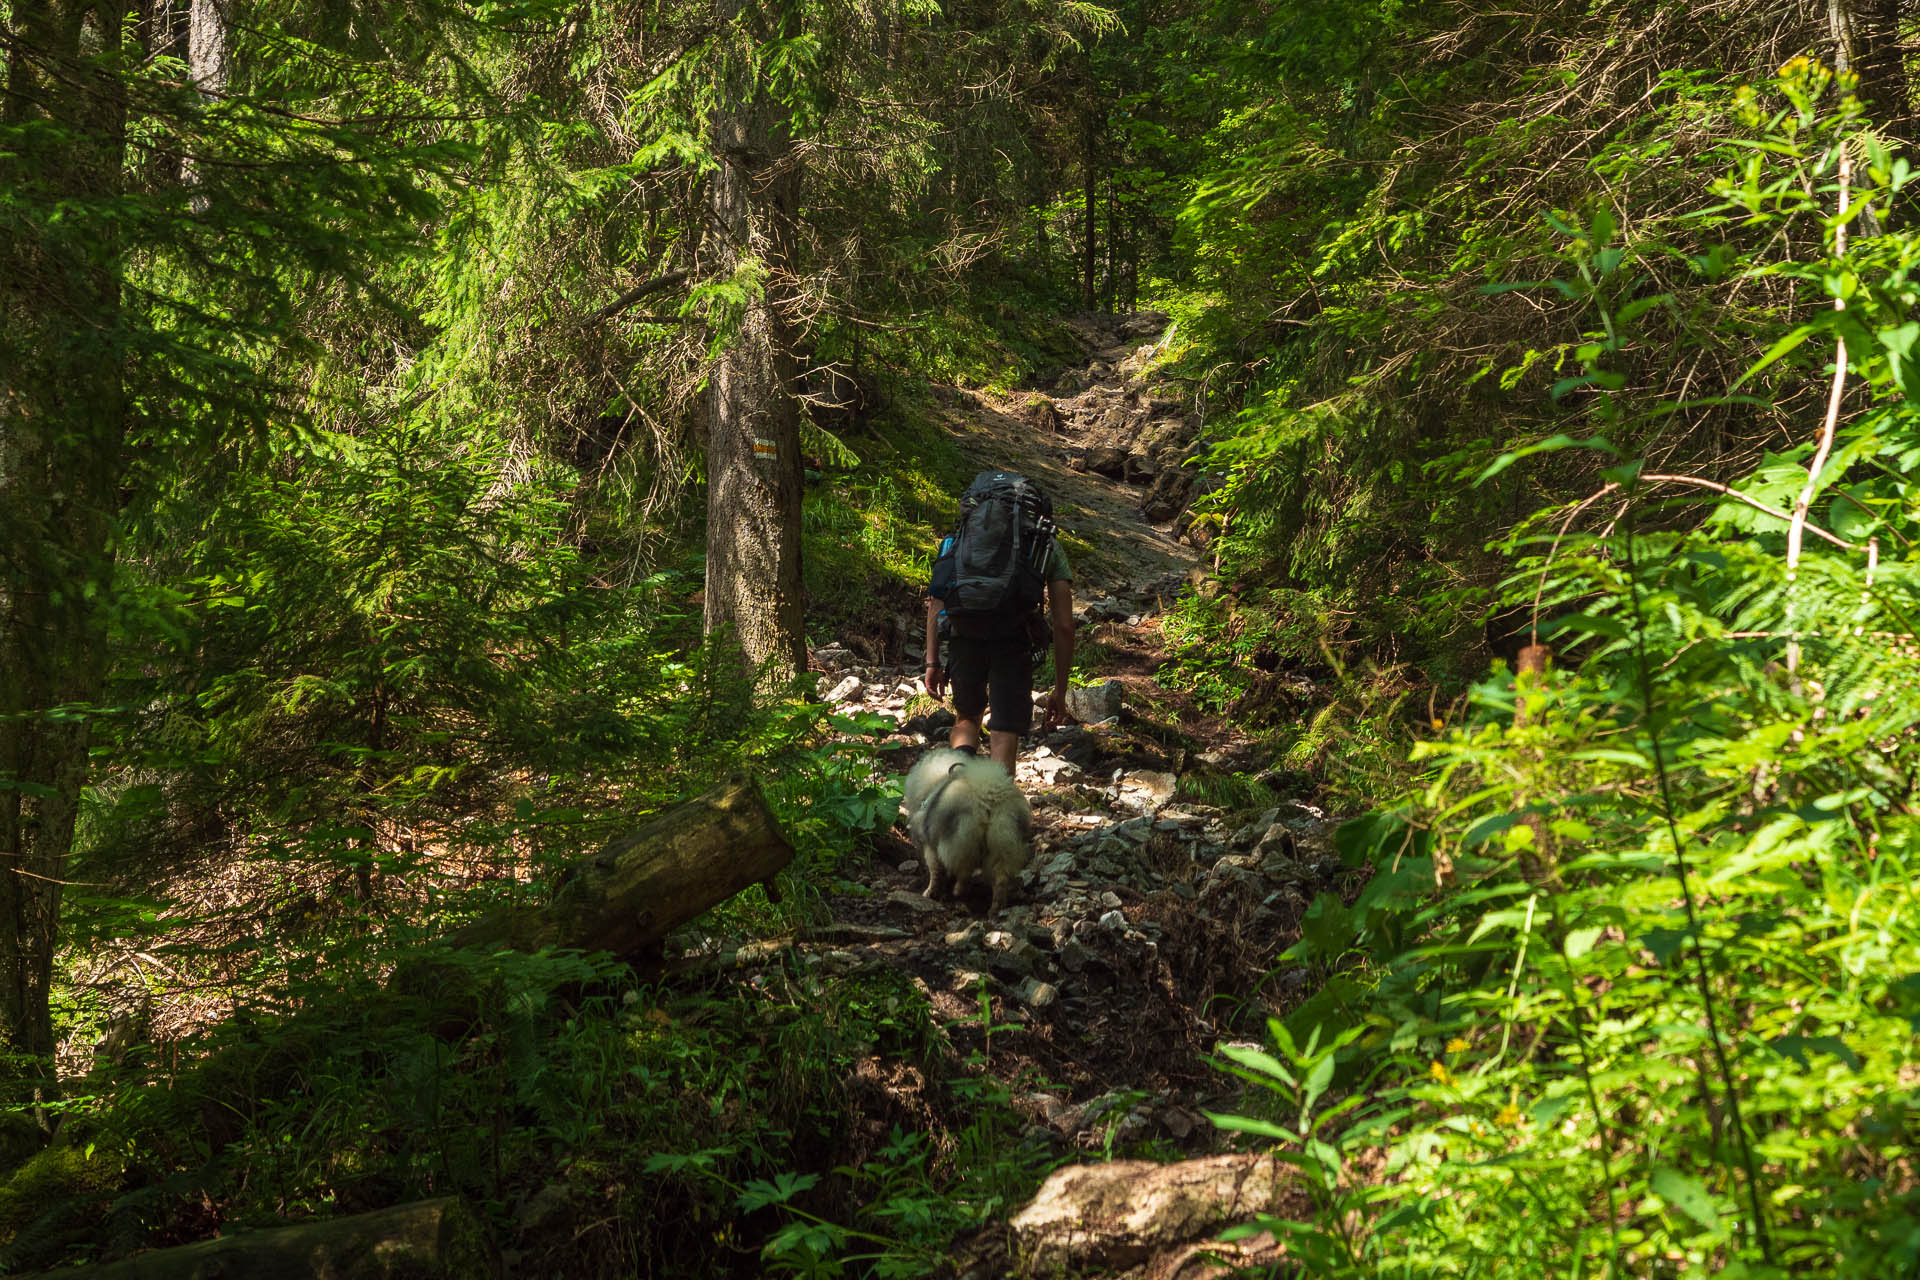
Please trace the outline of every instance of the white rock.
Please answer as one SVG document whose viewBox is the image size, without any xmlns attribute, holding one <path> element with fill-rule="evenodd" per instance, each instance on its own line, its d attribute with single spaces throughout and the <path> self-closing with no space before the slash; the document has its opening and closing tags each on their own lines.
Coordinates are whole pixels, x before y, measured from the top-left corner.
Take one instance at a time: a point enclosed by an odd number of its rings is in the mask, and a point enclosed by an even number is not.
<svg viewBox="0 0 1920 1280">
<path fill-rule="evenodd" d="M 827 701 L 833 703 L 843 703 L 859 696 L 864 688 L 862 680 L 857 675 L 849 675 L 840 681 L 827 696 Z"/>
<path fill-rule="evenodd" d="M 1121 781 L 1124 787 L 1143 791 L 1161 803 L 1171 800 L 1175 793 L 1177 782 L 1175 775 L 1167 771 L 1137 770 L 1126 774 Z"/>
<path fill-rule="evenodd" d="M 1055 1003 L 1059 994 L 1057 987 L 1050 983 L 1029 976 L 1021 985 L 1018 992 L 1018 998 L 1029 1007 L 1037 1009 L 1045 1008 Z"/>
</svg>

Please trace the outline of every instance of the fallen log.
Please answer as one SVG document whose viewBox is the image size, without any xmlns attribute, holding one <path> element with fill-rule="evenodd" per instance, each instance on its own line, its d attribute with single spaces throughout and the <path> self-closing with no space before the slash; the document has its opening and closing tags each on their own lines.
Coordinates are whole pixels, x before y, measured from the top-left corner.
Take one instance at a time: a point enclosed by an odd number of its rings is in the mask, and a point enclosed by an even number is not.
<svg viewBox="0 0 1920 1280">
<path fill-rule="evenodd" d="M 564 869 L 545 905 L 503 909 L 489 914 L 450 934 L 445 941 L 454 947 L 532 951 L 548 946 L 608 953 L 624 959 L 650 958 L 670 931 L 756 883 L 773 892 L 773 877 L 792 860 L 793 851 L 754 781 L 738 773 L 720 785 L 661 814 L 643 826 Z"/>
<path fill-rule="evenodd" d="M 349 1216 L 251 1232 L 138 1254 L 124 1260 L 57 1272 L 63 1280 L 211 1280 L 238 1277 L 273 1277 L 280 1280 L 456 1280 L 498 1275 L 498 1266 L 479 1220 L 455 1197 L 445 1197 Z"/>
<path fill-rule="evenodd" d="M 757 786 L 743 773 L 671 809 L 564 868 L 544 904 L 502 908 L 412 952 L 397 965 L 384 992 L 363 996 L 351 1018 L 416 1025 L 444 1039 L 455 1039 L 497 1013 L 503 990 L 495 979 L 459 959 L 460 952 L 536 951 L 543 947 L 605 953 L 651 971 L 658 968 L 661 942 L 673 929 L 755 883 L 767 885 L 794 853 Z M 216 1154 L 241 1135 L 255 1117 L 253 1104 L 295 1089 L 305 1067 L 339 1032 L 338 1007 L 323 1005 L 282 1021 L 270 1040 L 253 1038 L 229 1045 L 204 1059 L 194 1074 L 201 1097 L 198 1118 L 207 1142 Z"/>
</svg>

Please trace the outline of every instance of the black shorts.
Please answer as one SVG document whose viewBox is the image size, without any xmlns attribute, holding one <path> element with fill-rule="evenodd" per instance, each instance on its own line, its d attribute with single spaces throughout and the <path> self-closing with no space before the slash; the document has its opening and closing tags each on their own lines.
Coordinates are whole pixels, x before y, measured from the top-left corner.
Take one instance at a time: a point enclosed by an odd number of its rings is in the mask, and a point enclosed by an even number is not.
<svg viewBox="0 0 1920 1280">
<path fill-rule="evenodd" d="M 1007 637 L 983 639 L 954 635 L 949 638 L 948 674 L 956 716 L 962 719 L 977 720 L 990 705 L 993 719 L 985 726 L 989 732 L 1029 733 L 1033 720 L 1032 685 L 1034 665 L 1031 647 L 1023 633 Z"/>
</svg>

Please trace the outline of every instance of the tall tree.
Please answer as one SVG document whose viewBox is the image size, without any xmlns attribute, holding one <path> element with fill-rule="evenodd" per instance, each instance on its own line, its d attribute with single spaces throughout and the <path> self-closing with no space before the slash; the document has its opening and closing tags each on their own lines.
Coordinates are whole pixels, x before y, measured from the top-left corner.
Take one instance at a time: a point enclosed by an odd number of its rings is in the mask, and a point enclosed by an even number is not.
<svg viewBox="0 0 1920 1280">
<path fill-rule="evenodd" d="M 188 16 L 187 57 L 190 80 L 201 96 L 209 101 L 217 99 L 226 92 L 230 75 L 229 56 L 232 0 L 191 0 Z M 191 200 L 194 213 L 206 213 L 208 201 L 204 191 L 197 191 Z M 191 184 L 198 185 L 198 178 L 190 158 L 183 167 L 183 177 Z"/>
<path fill-rule="evenodd" d="M 776 681 L 799 673 L 805 662 L 801 581 L 802 478 L 798 403 L 794 394 L 794 347 L 789 318 L 794 294 L 795 212 L 801 180 L 787 109 L 764 75 L 758 46 L 768 33 L 754 30 L 752 52 L 728 57 L 709 131 L 715 165 L 708 178 L 704 236 L 713 278 L 732 283 L 733 332 L 710 371 L 707 414 L 708 518 L 704 620 L 707 631 L 730 630 L 750 663 Z M 715 18 L 723 29 L 752 24 L 741 0 L 718 0 Z"/>
<path fill-rule="evenodd" d="M 11 6 L 5 31 L 7 59 L 0 178 L 15 211 L 0 230 L 0 420 L 0 1046 L 12 1059 L 8 1075 L 36 1100 L 52 1092 L 53 1031 L 48 1004 L 62 885 L 87 767 L 91 713 L 104 677 L 103 605 L 110 588 L 126 424 L 117 239 L 99 213 L 119 191 L 125 148 L 125 96 L 113 63 L 121 51 L 124 6 L 112 0 L 32 0 Z"/>
<path fill-rule="evenodd" d="M 364 110 L 345 124 L 332 115 L 337 88 L 367 68 L 342 51 L 312 74 L 326 83 L 289 111 L 284 79 L 277 100 L 228 90 L 216 106 L 166 68 L 150 68 L 117 0 L 31 0 L 0 9 L 5 78 L 0 105 L 0 664 L 0 1043 L 14 1094 L 47 1096 L 55 1031 L 49 1010 L 64 882 L 88 769 L 91 729 L 109 667 L 105 626 L 117 603 L 116 556 L 131 512 L 154 498 L 190 450 L 247 439 L 300 414 L 283 375 L 300 357 L 299 306 L 338 294 L 436 211 L 419 184 L 467 153 L 434 141 L 408 148 L 391 121 Z M 145 35 L 155 53 L 172 19 L 150 9 Z M 231 81 L 234 59 L 202 50 L 209 73 L 217 62 Z M 273 73 L 297 77 L 307 66 L 294 59 Z M 139 138 L 139 166 L 130 167 L 129 137 Z M 179 178 L 193 173 L 193 204 Z"/>
</svg>

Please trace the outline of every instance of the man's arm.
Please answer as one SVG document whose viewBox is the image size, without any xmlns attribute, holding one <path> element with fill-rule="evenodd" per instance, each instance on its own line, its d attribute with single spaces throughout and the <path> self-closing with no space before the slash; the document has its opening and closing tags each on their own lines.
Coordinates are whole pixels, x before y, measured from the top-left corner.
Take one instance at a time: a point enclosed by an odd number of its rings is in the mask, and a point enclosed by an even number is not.
<svg viewBox="0 0 1920 1280">
<path fill-rule="evenodd" d="M 935 698 L 941 698 L 945 684 L 945 672 L 940 663 L 939 651 L 938 618 L 941 608 L 941 601 L 930 596 L 928 600 L 926 618 L 926 632 L 923 673 L 928 691 Z"/>
<path fill-rule="evenodd" d="M 1071 578 L 1057 578 L 1050 582 L 1047 589 L 1054 658 L 1054 684 L 1046 702 L 1042 730 L 1050 730 L 1066 720 L 1065 698 L 1072 666 L 1076 625 L 1073 613 Z"/>
</svg>

